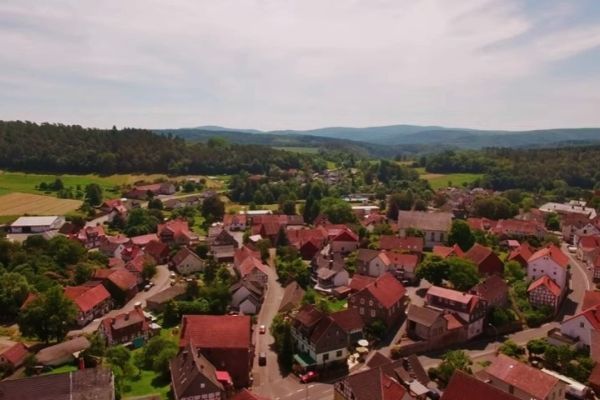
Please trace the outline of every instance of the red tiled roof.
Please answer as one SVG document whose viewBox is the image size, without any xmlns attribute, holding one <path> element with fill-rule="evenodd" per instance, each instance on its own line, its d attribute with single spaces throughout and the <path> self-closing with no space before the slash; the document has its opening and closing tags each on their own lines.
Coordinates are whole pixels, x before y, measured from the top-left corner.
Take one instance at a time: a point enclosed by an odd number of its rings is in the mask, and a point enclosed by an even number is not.
<svg viewBox="0 0 600 400">
<path fill-rule="evenodd" d="M 546 287 L 553 295 L 557 297 L 561 295 L 561 290 L 559 286 L 550 278 L 546 275 L 543 275 L 535 281 L 531 283 L 528 289 L 528 293 L 536 289 L 541 286 Z"/>
<path fill-rule="evenodd" d="M 458 303 L 467 304 L 472 301 L 475 295 L 441 287 L 437 286 L 431 286 L 427 292 L 427 296 L 432 296 L 447 299 Z"/>
<path fill-rule="evenodd" d="M 235 250 L 234 255 L 234 264 L 237 265 L 241 264 L 245 259 L 249 257 L 253 257 L 258 259 L 262 258 L 260 256 L 260 252 L 252 250 L 246 246 L 242 246 L 241 248 Z"/>
<path fill-rule="evenodd" d="M 392 250 L 409 251 L 422 252 L 424 244 L 423 238 L 419 237 L 405 237 L 403 238 L 395 236 L 389 235 L 382 235 L 380 238 L 379 248 L 386 250 Z"/>
<path fill-rule="evenodd" d="M 367 286 L 375 281 L 374 277 L 367 276 L 365 275 L 355 274 L 352 278 L 350 282 L 349 287 L 352 291 L 359 291 L 363 289 Z"/>
<path fill-rule="evenodd" d="M 247 220 L 247 216 L 244 214 L 225 214 L 223 218 L 223 223 L 225 226 L 229 226 L 233 224 L 246 224 Z"/>
<path fill-rule="evenodd" d="M 600 305 L 597 305 L 590 308 L 584 310 L 564 320 L 563 323 L 582 316 L 588 320 L 588 321 L 596 331 L 600 331 Z"/>
<path fill-rule="evenodd" d="M 435 245 L 432 250 L 433 255 L 438 256 L 442 258 L 446 258 L 451 256 L 455 256 L 460 257 L 464 256 L 464 252 L 462 250 L 459 246 L 455 244 L 454 246 L 450 247 L 438 245 Z"/>
<path fill-rule="evenodd" d="M 481 264 L 488 257 L 493 254 L 493 250 L 487 247 L 483 246 L 476 242 L 464 255 L 464 257 L 472 261 L 477 265 Z"/>
<path fill-rule="evenodd" d="M 579 239 L 578 247 L 585 249 L 594 249 L 598 247 L 600 247 L 600 236 L 584 236 Z"/>
<path fill-rule="evenodd" d="M 538 399 L 546 399 L 558 383 L 558 379 L 535 368 L 531 367 L 505 355 L 499 354 L 497 358 L 485 371 L 490 375 L 517 388 Z"/>
<path fill-rule="evenodd" d="M 180 347 L 185 347 L 191 340 L 194 346 L 205 349 L 218 348 L 222 349 L 227 348 L 250 348 L 251 344 L 251 320 L 249 316 L 207 315 L 184 315 L 182 319 L 182 325 L 180 337 Z"/>
<path fill-rule="evenodd" d="M 364 323 L 358 309 L 354 308 L 344 310 L 340 311 L 330 314 L 330 316 L 342 329 L 348 333 L 358 330 L 362 330 L 364 326 Z"/>
<path fill-rule="evenodd" d="M 534 251 L 528 243 L 524 242 L 517 248 L 511 251 L 508 258 L 509 261 L 512 260 L 517 257 L 520 256 L 526 261 L 530 259 Z"/>
<path fill-rule="evenodd" d="M 125 263 L 122 259 L 114 257 L 110 257 L 108 261 L 108 267 L 110 268 L 125 267 Z"/>
<path fill-rule="evenodd" d="M 456 370 L 444 391 L 441 400 L 466 400 L 465 394 L 468 394 L 468 400 L 517 400 L 518 398 L 459 370 Z"/>
<path fill-rule="evenodd" d="M 531 221 L 518 220 L 514 219 L 510 219 L 508 220 L 502 220 L 498 221 L 496 225 L 492 230 L 493 233 L 500 235 L 504 234 L 505 235 L 516 234 L 529 235 L 536 236 L 540 231 L 544 231 L 543 227 L 538 224 L 538 223 Z"/>
<path fill-rule="evenodd" d="M 182 247 L 173 257 L 171 261 L 172 261 L 173 265 L 177 266 L 181 263 L 189 256 L 191 256 L 196 259 L 201 260 L 199 256 L 187 247 Z"/>
<path fill-rule="evenodd" d="M 82 313 L 87 312 L 99 304 L 110 298 L 110 294 L 103 285 L 99 284 L 91 287 L 89 286 L 68 286 L 64 288 L 65 296 L 74 302 Z"/>
<path fill-rule="evenodd" d="M 28 350 L 26 346 L 21 342 L 17 342 L 2 352 L 2 356 L 10 363 L 14 366 L 20 365 L 28 354 Z"/>
<path fill-rule="evenodd" d="M 106 279 L 112 282 L 116 286 L 123 291 L 127 291 L 137 286 L 137 278 L 130 272 L 123 268 L 115 268 L 111 269 L 100 269 L 95 271 L 94 276 L 97 279 Z"/>
<path fill-rule="evenodd" d="M 476 285 L 472 290 L 474 292 L 479 296 L 484 299 L 490 301 L 497 298 L 502 296 L 506 297 L 508 292 L 508 285 L 504 279 L 497 275 L 491 275 L 483 281 Z"/>
<path fill-rule="evenodd" d="M 351 230 L 348 227 L 340 232 L 332 238 L 332 242 L 339 241 L 348 241 L 357 242 L 359 239 L 357 235 Z"/>
<path fill-rule="evenodd" d="M 582 305 L 582 310 L 583 310 L 596 306 L 596 305 L 600 305 L 600 291 L 588 290 L 586 290 L 584 294 Z"/>
<path fill-rule="evenodd" d="M 380 304 L 386 308 L 390 308 L 404 297 L 406 293 L 405 287 L 392 275 L 387 272 L 376 279 L 375 281 L 368 285 L 362 290 L 367 290 Z"/>
<path fill-rule="evenodd" d="M 157 240 L 152 240 L 145 246 L 144 251 L 147 254 L 151 256 L 158 262 L 163 258 L 167 256 L 169 252 L 169 247 L 165 244 Z"/>
<path fill-rule="evenodd" d="M 465 326 L 465 322 L 457 316 L 451 313 L 443 314 L 443 318 L 447 321 L 447 326 L 448 330 L 460 329 L 461 328 Z"/>
<path fill-rule="evenodd" d="M 413 254 L 406 254 L 388 251 L 382 253 L 387 257 L 387 261 L 389 261 L 389 264 L 394 265 L 402 266 L 409 270 L 414 270 L 418 263 L 418 256 Z"/>
<path fill-rule="evenodd" d="M 297 321 L 302 325 L 309 327 L 313 326 L 317 323 L 323 318 L 324 314 L 323 312 L 319 310 L 311 304 L 306 305 L 302 306 L 294 318 L 296 322 Z"/>
<path fill-rule="evenodd" d="M 597 362 L 592 371 L 588 379 L 588 382 L 592 385 L 597 386 L 595 387 L 600 387 L 600 362 Z"/>
<path fill-rule="evenodd" d="M 242 278 L 246 276 L 256 269 L 257 269 L 268 276 L 268 272 L 267 267 L 263 264 L 261 260 L 253 257 L 247 257 L 238 267 L 238 269 Z"/>
<path fill-rule="evenodd" d="M 477 230 L 486 231 L 496 226 L 497 222 L 498 221 L 488 219 L 486 218 L 468 218 L 467 221 L 468 224 L 472 230 Z"/>
<path fill-rule="evenodd" d="M 561 267 L 565 268 L 569 265 L 569 260 L 568 256 L 563 253 L 560 248 L 556 247 L 556 246 L 552 244 L 535 252 L 529 259 L 528 262 L 531 262 L 543 257 L 548 257 Z"/>
<path fill-rule="evenodd" d="M 131 237 L 130 239 L 133 244 L 138 246 L 142 246 L 142 247 L 146 245 L 152 241 L 158 241 L 159 239 L 157 235 L 153 233 L 149 234 Z"/>
</svg>

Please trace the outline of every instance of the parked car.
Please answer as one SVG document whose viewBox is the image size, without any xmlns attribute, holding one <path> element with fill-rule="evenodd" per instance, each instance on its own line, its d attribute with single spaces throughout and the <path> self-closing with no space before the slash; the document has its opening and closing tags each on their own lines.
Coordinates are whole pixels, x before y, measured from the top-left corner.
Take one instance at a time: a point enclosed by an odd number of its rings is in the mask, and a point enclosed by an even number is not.
<svg viewBox="0 0 600 400">
<path fill-rule="evenodd" d="M 576 253 L 577 251 L 577 247 L 575 246 L 568 246 L 568 251 L 571 253 Z"/>
<path fill-rule="evenodd" d="M 267 362 L 266 352 L 261 352 L 259 353 L 258 364 L 260 366 L 266 366 Z"/>
<path fill-rule="evenodd" d="M 259 330 L 259 334 L 264 334 L 266 333 L 266 329 L 265 325 L 260 325 Z"/>
<path fill-rule="evenodd" d="M 316 371 L 308 371 L 308 372 L 300 376 L 300 381 L 303 383 L 308 383 L 314 381 L 318 379 L 319 375 Z"/>
</svg>

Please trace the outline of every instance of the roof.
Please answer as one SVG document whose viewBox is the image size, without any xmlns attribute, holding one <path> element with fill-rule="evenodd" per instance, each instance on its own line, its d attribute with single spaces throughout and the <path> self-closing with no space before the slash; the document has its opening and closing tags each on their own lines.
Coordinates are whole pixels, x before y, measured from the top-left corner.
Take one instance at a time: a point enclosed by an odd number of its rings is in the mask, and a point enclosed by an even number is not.
<svg viewBox="0 0 600 400">
<path fill-rule="evenodd" d="M 258 259 L 260 259 L 260 252 L 253 250 L 246 246 L 242 246 L 241 248 L 235 250 L 234 255 L 234 265 L 238 265 L 242 262 L 247 258 L 250 257 L 254 257 Z"/>
<path fill-rule="evenodd" d="M 447 327 L 449 331 L 452 330 L 462 328 L 466 325 L 467 325 L 465 321 L 457 315 L 449 313 L 443 315 L 443 317 L 447 322 Z"/>
<path fill-rule="evenodd" d="M 12 227 L 17 227 L 38 226 L 46 226 L 54 224 L 60 217 L 58 216 L 21 216 L 10 225 Z"/>
<path fill-rule="evenodd" d="M 103 285 L 99 284 L 93 286 L 68 286 L 63 289 L 66 297 L 73 301 L 82 313 L 85 313 L 93 309 L 94 307 L 110 298 L 110 294 Z"/>
<path fill-rule="evenodd" d="M 535 368 L 531 367 L 505 355 L 499 354 L 496 360 L 488 367 L 484 370 L 487 374 L 513 386 L 534 397 L 540 399 L 545 399 L 559 382 L 558 379 L 543 372 Z"/>
<path fill-rule="evenodd" d="M 411 304 L 408 309 L 407 316 L 408 320 L 416 322 L 421 325 L 428 327 L 432 326 L 434 322 L 443 316 L 443 312 L 439 310 L 428 307 L 424 307 L 413 304 Z"/>
<path fill-rule="evenodd" d="M 497 275 L 491 275 L 474 287 L 472 291 L 485 300 L 489 301 L 502 296 L 506 296 L 508 292 L 508 285 L 504 279 Z"/>
<path fill-rule="evenodd" d="M 293 281 L 284 288 L 283 296 L 280 304 L 279 311 L 288 311 L 298 305 L 299 305 L 305 294 L 305 291 L 297 282 Z"/>
<path fill-rule="evenodd" d="M 353 374 L 346 377 L 345 382 L 354 395 L 354 400 L 390 400 L 403 399 L 406 393 L 406 389 L 398 382 L 383 372 L 382 368 L 376 368 Z"/>
<path fill-rule="evenodd" d="M 582 305 L 582 310 L 584 310 L 600 304 L 600 291 L 590 290 L 586 290 L 584 294 Z"/>
<path fill-rule="evenodd" d="M 524 242 L 517 248 L 512 250 L 509 255 L 508 258 L 509 261 L 519 256 L 523 258 L 522 259 L 526 261 L 530 259 L 534 251 L 528 243 Z"/>
<path fill-rule="evenodd" d="M 254 257 L 247 257 L 238 267 L 238 269 L 242 278 L 253 272 L 253 270 L 257 269 L 264 274 L 268 275 L 267 267 L 263 264 L 261 260 Z"/>
<path fill-rule="evenodd" d="M 357 260 L 366 263 L 370 261 L 376 257 L 380 254 L 380 251 L 378 250 L 359 248 L 357 252 Z"/>
<path fill-rule="evenodd" d="M 379 245 L 380 249 L 389 250 L 412 251 L 419 252 L 423 251 L 424 242 L 423 238 L 419 237 L 400 237 L 389 235 L 381 235 Z"/>
<path fill-rule="evenodd" d="M 99 368 L 89 368 L 66 373 L 44 375 L 21 379 L 0 381 L 0 400 L 87 400 L 91 399 L 96 400 L 110 400 L 114 399 L 114 386 L 112 373 L 109 369 Z"/>
<path fill-rule="evenodd" d="M 495 255 L 492 249 L 481 245 L 479 243 L 475 243 L 464 255 L 464 257 L 472 261 L 477 265 L 479 265 L 487 259 L 491 255 Z"/>
<path fill-rule="evenodd" d="M 432 250 L 433 255 L 438 256 L 442 258 L 446 258 L 450 256 L 456 256 L 461 257 L 465 254 L 464 253 L 461 248 L 457 245 L 455 243 L 455 245 L 451 247 L 438 245 L 435 245 Z"/>
<path fill-rule="evenodd" d="M 557 297 L 561 295 L 561 289 L 555 281 L 550 278 L 546 275 L 544 275 L 539 278 L 530 284 L 527 291 L 530 292 L 542 286 L 546 288 L 552 294 Z"/>
<path fill-rule="evenodd" d="M 592 370 L 590 375 L 588 379 L 588 382 L 592 385 L 597 386 L 595 387 L 600 387 L 600 363 L 597 362 Z"/>
<path fill-rule="evenodd" d="M 155 258 L 158 263 L 161 257 L 168 255 L 169 251 L 169 246 L 157 240 L 152 240 L 144 247 L 144 252 Z"/>
<path fill-rule="evenodd" d="M 398 218 L 398 225 L 399 229 L 415 228 L 420 230 L 429 231 L 449 231 L 452 223 L 453 214 L 446 212 L 435 212 L 413 211 L 399 211 Z"/>
<path fill-rule="evenodd" d="M 352 278 L 349 284 L 349 288 L 353 291 L 359 291 L 363 289 L 370 284 L 375 281 L 375 278 L 373 277 L 368 276 L 359 274 L 355 274 Z"/>
<path fill-rule="evenodd" d="M 13 365 L 20 365 L 27 355 L 28 351 L 27 347 L 21 342 L 17 342 L 12 345 L 2 352 L 1 355 L 9 362 Z"/>
<path fill-rule="evenodd" d="M 600 305 L 597 305 L 590 308 L 582 310 L 582 311 L 575 315 L 565 319 L 563 323 L 574 319 L 579 317 L 583 317 L 588 320 L 588 321 L 595 331 L 600 331 Z"/>
<path fill-rule="evenodd" d="M 201 258 L 194 252 L 187 247 L 183 247 L 173 256 L 172 261 L 173 265 L 177 266 L 187 259 L 189 257 L 191 257 L 201 262 L 203 262 Z"/>
<path fill-rule="evenodd" d="M 169 363 L 172 387 L 176 398 L 191 398 L 197 396 L 207 395 L 217 392 L 223 392 L 224 388 L 217 378 L 217 371 L 213 364 L 197 351 L 192 345 L 188 345 L 188 347 L 183 350 L 174 358 Z"/>
<path fill-rule="evenodd" d="M 47 347 L 39 351 L 36 355 L 36 360 L 43 365 L 52 365 L 55 361 L 64 359 L 71 356 L 75 353 L 85 350 L 91 345 L 88 339 L 84 336 L 80 336 L 52 346 Z"/>
<path fill-rule="evenodd" d="M 362 291 L 366 291 L 370 293 L 383 307 L 388 308 L 400 301 L 406 295 L 406 289 L 394 276 L 389 273 L 385 273 L 379 277 L 373 282 L 367 285 Z"/>
<path fill-rule="evenodd" d="M 162 304 L 185 294 L 186 290 L 186 285 L 175 285 L 167 288 L 153 295 L 147 299 L 147 303 L 149 302 L 153 303 Z"/>
<path fill-rule="evenodd" d="M 541 225 L 536 222 L 532 221 L 519 220 L 513 219 L 509 219 L 505 220 L 499 220 L 496 225 L 496 226 L 492 228 L 492 232 L 496 234 L 503 235 L 519 234 L 520 235 L 531 235 L 535 236 L 539 233 L 544 231 L 544 229 Z"/>
<path fill-rule="evenodd" d="M 180 347 L 186 346 L 191 340 L 196 347 L 205 348 L 250 348 L 251 344 L 251 320 L 249 316 L 211 315 L 184 315 L 182 319 L 182 325 L 180 337 Z"/>
<path fill-rule="evenodd" d="M 115 331 L 123 329 L 129 327 L 133 325 L 141 324 L 141 329 L 145 331 L 148 327 L 146 317 L 141 309 L 136 308 L 131 311 L 119 314 L 113 317 L 108 317 L 102 320 L 102 325 L 109 330 Z"/>
<path fill-rule="evenodd" d="M 467 304 L 476 296 L 458 291 L 437 286 L 431 286 L 427 292 L 427 296 L 432 296 L 447 299 L 458 303 Z"/>
<path fill-rule="evenodd" d="M 358 330 L 362 330 L 364 326 L 364 323 L 357 308 L 351 308 L 330 314 L 330 316 L 345 332 L 350 333 Z"/>
<path fill-rule="evenodd" d="M 137 278 L 132 273 L 127 270 L 123 268 L 115 268 L 106 278 L 116 286 L 123 291 L 129 290 L 137 286 Z"/>
<path fill-rule="evenodd" d="M 565 268 L 569 265 L 569 260 L 568 256 L 563 253 L 560 248 L 556 247 L 556 246 L 552 244 L 535 252 L 529 259 L 528 262 L 532 262 L 541 258 L 546 257 L 552 260 L 558 265 Z"/>
<path fill-rule="evenodd" d="M 294 319 L 302 325 L 309 328 L 315 325 L 323 318 L 324 314 L 323 312 L 319 310 L 311 304 L 305 305 L 299 310 Z"/>
<path fill-rule="evenodd" d="M 154 233 L 150 233 L 152 234 L 148 234 L 136 236 L 130 238 L 132 244 L 140 246 L 144 246 L 148 244 L 153 241 L 157 241 L 159 240 L 158 236 Z"/>
<path fill-rule="evenodd" d="M 517 400 L 518 398 L 478 379 L 466 373 L 456 369 L 442 395 L 441 400 L 465 400 L 465 394 L 468 393 L 470 400 Z"/>
</svg>

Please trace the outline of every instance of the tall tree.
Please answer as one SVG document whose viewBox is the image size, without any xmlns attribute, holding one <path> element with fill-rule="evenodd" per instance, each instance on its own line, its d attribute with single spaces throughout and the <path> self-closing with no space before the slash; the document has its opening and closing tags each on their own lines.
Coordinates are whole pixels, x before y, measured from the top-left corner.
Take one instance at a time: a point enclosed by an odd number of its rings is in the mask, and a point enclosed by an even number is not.
<svg viewBox="0 0 600 400">
<path fill-rule="evenodd" d="M 457 219 L 452 222 L 452 226 L 448 238 L 448 244 L 451 246 L 456 244 L 464 251 L 469 250 L 474 244 L 476 240 L 475 237 L 471 231 L 470 227 L 466 221 Z"/>
<path fill-rule="evenodd" d="M 97 183 L 92 183 L 85 186 L 85 198 L 88 203 L 93 206 L 97 206 L 101 204 L 103 200 L 103 196 L 102 189 Z"/>
<path fill-rule="evenodd" d="M 206 198 L 202 203 L 201 210 L 202 215 L 208 223 L 210 223 L 222 220 L 225 212 L 225 205 L 221 199 L 217 195 Z"/>
<path fill-rule="evenodd" d="M 19 327 L 22 333 L 27 336 L 35 336 L 45 342 L 54 341 L 61 341 L 66 335 L 71 326 L 75 323 L 78 312 L 74 303 L 64 295 L 63 289 L 55 285 L 46 292 L 41 294 L 22 310 L 19 320 Z"/>
</svg>

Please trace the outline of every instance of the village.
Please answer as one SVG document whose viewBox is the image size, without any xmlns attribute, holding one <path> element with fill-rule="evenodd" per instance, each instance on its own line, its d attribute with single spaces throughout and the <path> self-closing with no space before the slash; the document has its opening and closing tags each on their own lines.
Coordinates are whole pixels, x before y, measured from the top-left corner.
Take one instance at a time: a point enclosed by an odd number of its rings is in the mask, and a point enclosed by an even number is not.
<svg viewBox="0 0 600 400">
<path fill-rule="evenodd" d="M 509 219 L 495 220 L 470 216 L 469 206 L 477 196 L 498 196 L 482 189 L 441 189 L 448 200 L 438 208 L 431 204 L 424 210 L 399 210 L 393 219 L 370 194 L 351 194 L 339 201 L 352 212 L 353 223 L 333 223 L 324 212 L 307 225 L 302 215 L 257 208 L 227 213 L 214 190 L 182 195 L 171 182 L 135 186 L 119 199 L 105 200 L 86 223 L 67 221 L 64 216 L 22 216 L 6 227 L 7 240 L 33 248 L 39 240 L 76 242 L 89 256 L 107 262 L 103 267 L 90 269 L 78 285 L 63 286 L 62 295 L 75 305 L 76 317 L 59 342 L 47 346 L 2 338 L 0 361 L 8 379 L 0 382 L 1 396 L 60 385 L 67 379 L 95 375 L 81 390 L 98 392 L 99 399 L 109 399 L 115 388 L 114 379 L 97 364 L 94 352 L 100 341 L 108 350 L 124 345 L 152 363 L 166 357 L 160 367 L 174 399 L 390 399 L 459 399 L 467 386 L 471 392 L 470 399 L 528 399 L 589 398 L 600 386 L 600 295 L 593 283 L 600 278 L 600 217 L 582 201 L 544 204 Z M 127 236 L 131 220 L 155 207 L 173 211 L 172 217 L 158 223 L 156 232 Z M 186 209 L 209 207 L 213 219 L 204 236 L 191 229 Z M 19 306 L 22 314 L 53 300 L 31 291 Z M 160 352 L 170 338 L 177 344 L 170 352 Z M 337 176 L 328 172 L 322 179 L 335 180 Z M 147 392 L 144 399 L 161 398 Z"/>
</svg>

